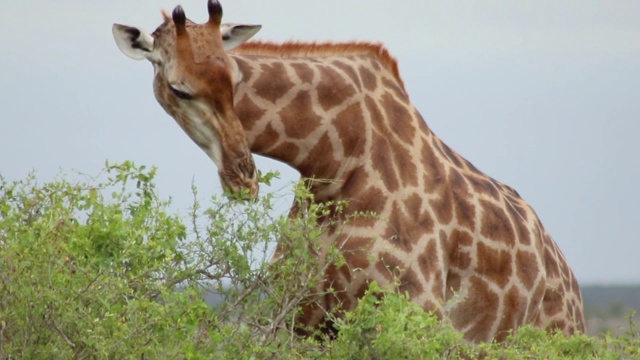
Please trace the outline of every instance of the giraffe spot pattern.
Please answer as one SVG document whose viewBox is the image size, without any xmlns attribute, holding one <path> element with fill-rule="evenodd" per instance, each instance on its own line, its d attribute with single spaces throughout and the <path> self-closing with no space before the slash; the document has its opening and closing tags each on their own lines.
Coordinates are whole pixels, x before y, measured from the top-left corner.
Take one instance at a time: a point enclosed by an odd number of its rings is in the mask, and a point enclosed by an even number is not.
<svg viewBox="0 0 640 360">
<path fill-rule="evenodd" d="M 483 214 L 481 226 L 481 234 L 487 238 L 493 241 L 501 242 L 508 246 L 513 247 L 515 244 L 515 234 L 508 217 L 503 209 L 486 200 L 480 200 L 480 203 L 483 209 Z"/>
<path fill-rule="evenodd" d="M 267 151 L 273 144 L 277 142 L 280 136 L 279 134 L 271 124 L 267 124 L 264 130 L 257 136 L 252 145 L 252 151 L 259 153 L 263 153 Z"/>
<path fill-rule="evenodd" d="M 382 83 L 384 87 L 392 92 L 394 97 L 397 99 L 407 99 L 407 96 L 403 89 L 398 85 L 398 83 L 387 78 L 383 78 Z"/>
<path fill-rule="evenodd" d="M 381 104 L 386 114 L 386 119 L 385 123 L 389 125 L 392 134 L 396 135 L 402 144 L 412 144 L 414 140 L 416 130 L 411 121 L 411 114 L 404 103 L 402 104 L 387 92 L 382 97 Z"/>
<path fill-rule="evenodd" d="M 545 265 L 545 269 L 549 277 L 554 278 L 558 278 L 562 275 L 560 271 L 555 260 L 557 255 L 558 254 L 552 253 L 552 248 L 545 247 L 544 253 Z"/>
<path fill-rule="evenodd" d="M 450 169 L 450 182 L 453 192 L 452 196 L 454 203 L 456 217 L 458 224 L 471 230 L 475 230 L 475 214 L 476 216 L 475 206 L 468 200 L 473 198 L 469 191 L 468 186 L 462 175 L 457 171 L 453 169 Z"/>
<path fill-rule="evenodd" d="M 460 156 L 455 152 L 447 145 L 438 139 L 437 141 L 438 143 L 438 147 L 447 159 L 448 158 L 456 167 L 461 168 L 463 167 L 463 162 Z"/>
<path fill-rule="evenodd" d="M 424 142 L 422 146 L 421 156 L 421 163 L 424 167 L 424 177 L 423 179 L 426 193 L 433 193 L 438 191 L 445 185 L 446 177 L 444 166 L 440 160 L 435 155 L 428 143 Z"/>
<path fill-rule="evenodd" d="M 451 189 L 451 185 L 448 183 L 444 183 L 437 193 L 438 197 L 429 200 L 429 203 L 437 218 L 439 223 L 448 224 L 452 222 L 454 213 L 453 204 L 454 200 L 453 197 L 453 193 Z"/>
<path fill-rule="evenodd" d="M 549 288 L 547 289 L 543 298 L 543 306 L 545 314 L 550 317 L 559 313 L 563 311 L 564 302 L 563 295 L 563 290 L 561 286 L 557 288 Z"/>
<path fill-rule="evenodd" d="M 526 311 L 527 300 L 516 287 L 511 286 L 504 297 L 503 305 L 505 309 L 504 314 L 498 327 L 498 331 L 495 337 L 496 341 L 503 341 L 508 335 L 510 330 L 514 328 L 519 324 L 524 322 L 525 311 Z"/>
<path fill-rule="evenodd" d="M 372 246 L 373 240 L 372 238 L 362 237 L 356 237 L 348 235 L 341 235 L 338 239 L 337 243 L 342 244 L 341 247 L 342 253 L 346 262 L 353 269 L 367 269 L 369 265 L 368 255 L 369 255 L 368 249 Z"/>
<path fill-rule="evenodd" d="M 304 63 L 292 63 L 290 66 L 294 69 L 295 73 L 298 77 L 301 83 L 306 84 L 310 84 L 313 82 L 314 74 L 313 69 L 308 65 Z"/>
<path fill-rule="evenodd" d="M 384 125 L 384 118 L 373 98 L 368 95 L 365 99 L 365 103 L 370 120 L 374 127 L 379 130 L 373 133 L 372 145 L 371 153 L 373 161 L 373 167 L 379 174 L 387 190 L 392 192 L 397 190 L 400 186 L 398 177 L 395 170 L 392 150 L 394 147 L 387 135 L 388 133 Z"/>
<path fill-rule="evenodd" d="M 468 232 L 460 230 L 454 230 L 451 235 L 450 238 L 454 246 L 469 247 L 473 246 L 474 242 L 474 239 Z"/>
<path fill-rule="evenodd" d="M 310 135 L 311 133 L 321 125 L 322 118 L 313 111 L 312 104 L 312 99 L 308 91 L 300 91 L 290 103 L 279 112 L 285 131 L 285 135 L 293 139 L 303 139 Z"/>
<path fill-rule="evenodd" d="M 400 285 L 398 289 L 401 293 L 408 293 L 410 297 L 414 298 L 422 294 L 424 290 L 421 284 L 417 274 L 412 270 L 408 269 L 401 275 L 399 281 L 400 281 Z"/>
<path fill-rule="evenodd" d="M 326 280 L 324 281 L 325 303 L 332 304 L 331 308 L 346 309 L 353 309 L 355 305 L 352 300 L 342 282 L 338 281 L 332 281 L 329 279 L 338 279 L 343 272 L 344 266 L 340 269 L 334 265 L 330 265 L 327 269 L 326 274 Z M 334 291 L 330 291 L 331 288 Z"/>
<path fill-rule="evenodd" d="M 534 288 L 535 282 L 539 274 L 539 266 L 538 257 L 534 253 L 527 251 L 522 250 L 518 250 L 516 253 L 515 261 L 518 278 L 523 284 L 526 288 L 530 289 Z"/>
<path fill-rule="evenodd" d="M 345 80 L 343 76 L 331 67 L 327 66 L 317 66 L 322 74 L 316 88 L 318 102 L 323 109 L 327 111 L 343 103 L 345 99 L 349 99 L 355 95 L 355 88 Z"/>
<path fill-rule="evenodd" d="M 480 194 L 484 194 L 489 196 L 494 199 L 499 199 L 499 193 L 495 185 L 490 181 L 485 178 L 480 177 L 476 175 L 471 175 L 467 177 L 467 179 L 473 188 L 474 192 Z"/>
<path fill-rule="evenodd" d="M 360 76 L 361 81 L 365 89 L 372 92 L 376 90 L 377 86 L 377 77 L 367 68 L 362 66 L 358 68 Z"/>
<path fill-rule="evenodd" d="M 512 255 L 507 251 L 493 249 L 481 242 L 478 242 L 476 247 L 477 261 L 477 265 L 475 271 L 480 274 L 485 278 L 503 288 L 509 281 L 512 271 Z"/>
<path fill-rule="evenodd" d="M 402 173 L 398 176 L 402 183 L 402 187 L 414 187 L 418 185 L 418 173 L 416 165 L 414 163 L 410 153 L 407 149 L 401 146 L 393 145 L 393 149 L 392 153 L 395 166 L 395 168 Z"/>
<path fill-rule="evenodd" d="M 253 85 L 254 90 L 257 95 L 275 104 L 277 100 L 283 97 L 294 84 L 289 78 L 285 66 L 281 63 L 274 62 L 276 63 L 268 64 L 264 63 L 259 66 L 261 67 L 260 76 L 255 81 Z M 279 79 L 279 81 L 273 81 L 274 77 Z"/>
<path fill-rule="evenodd" d="M 284 142 L 271 149 L 269 153 L 279 158 L 288 160 L 289 162 L 293 162 L 294 159 L 296 159 L 300 152 L 299 148 L 296 144 L 288 142 Z"/>
<path fill-rule="evenodd" d="M 507 204 L 506 209 L 512 219 L 514 219 L 514 225 L 516 233 L 518 238 L 518 242 L 523 245 L 527 246 L 531 244 L 531 240 L 529 230 L 526 223 L 526 218 L 523 218 L 517 208 L 513 203 L 512 200 L 506 199 L 505 200 Z"/>
<path fill-rule="evenodd" d="M 357 89 L 362 89 L 362 84 L 360 80 L 360 78 L 353 66 L 342 61 L 336 60 L 332 62 L 333 67 L 334 66 L 343 72 L 349 77 L 353 84 Z"/>
<path fill-rule="evenodd" d="M 383 275 L 386 280 L 390 283 L 392 283 L 402 275 L 403 271 L 403 262 L 388 252 L 385 252 L 380 254 L 379 260 L 376 264 L 376 269 L 379 273 Z"/>
<path fill-rule="evenodd" d="M 410 220 L 409 223 L 414 224 L 415 228 L 421 230 L 417 233 L 421 236 L 427 233 L 433 232 L 435 222 L 429 213 L 423 205 L 422 199 L 419 195 L 414 193 L 410 196 L 404 201 L 404 208 L 407 212 L 407 216 Z M 419 237 L 414 237 L 413 241 Z"/>
<path fill-rule="evenodd" d="M 356 158 L 365 154 L 365 139 L 361 136 L 366 130 L 364 117 L 360 103 L 355 103 L 342 110 L 332 121 L 332 125 L 336 129 L 344 150 L 344 156 L 351 158 Z"/>
<path fill-rule="evenodd" d="M 394 167 L 392 147 L 387 138 L 378 134 L 373 134 L 373 141 L 374 145 L 372 151 L 372 155 L 375 160 L 372 165 L 373 167 L 378 173 L 387 191 L 392 192 L 398 190 L 400 186 L 398 176 Z"/>
<path fill-rule="evenodd" d="M 350 214 L 360 210 L 364 210 L 378 214 L 382 213 L 385 205 L 384 198 L 384 192 L 380 189 L 370 185 L 369 174 L 363 166 L 359 166 L 351 171 L 343 185 L 342 190 L 345 199 L 349 200 L 345 213 Z M 357 216 L 349 222 L 349 226 L 362 227 L 370 227 L 379 221 L 376 217 L 366 216 Z"/>
<path fill-rule="evenodd" d="M 236 63 L 238 67 L 238 69 L 243 76 L 244 80 L 248 82 L 252 81 L 252 76 L 253 78 L 254 72 L 252 66 L 250 65 L 248 61 L 242 58 L 237 57 L 233 59 Z"/>
<path fill-rule="evenodd" d="M 426 311 L 431 312 L 435 315 L 440 319 L 442 319 L 443 315 L 442 310 L 437 304 L 432 301 L 428 300 L 426 300 L 422 306 L 422 308 Z"/>
<path fill-rule="evenodd" d="M 326 179 L 334 179 L 337 171 L 339 162 L 333 156 L 334 152 L 328 135 L 325 132 L 318 141 L 314 147 L 310 150 L 305 159 L 306 161 L 298 166 L 298 169 L 303 177 L 309 178 Z"/>
<path fill-rule="evenodd" d="M 466 340 L 475 342 L 487 340 L 487 329 L 493 325 L 497 317 L 499 300 L 499 296 L 489 288 L 483 279 L 478 276 L 472 276 L 469 281 L 468 295 L 459 304 L 456 308 L 456 312 L 452 317 L 452 322 L 454 327 L 461 328 L 471 326 L 466 332 L 464 336 Z"/>
<path fill-rule="evenodd" d="M 418 264 L 422 274 L 425 274 L 425 276 L 430 276 L 436 273 L 440 268 L 442 264 L 441 264 L 438 256 L 437 247 L 435 240 L 430 240 L 427 244 L 424 250 L 418 257 Z"/>
<path fill-rule="evenodd" d="M 407 253 L 412 251 L 414 239 L 411 230 L 406 227 L 404 219 L 398 204 L 394 202 L 392 208 L 388 221 L 387 230 L 383 237 L 396 246 Z"/>
<path fill-rule="evenodd" d="M 452 232 L 449 241 L 451 250 L 449 252 L 449 262 L 451 267 L 461 271 L 469 269 L 471 265 L 472 261 L 470 252 L 470 248 L 473 243 L 472 237 L 466 232 L 458 230 Z"/>
<path fill-rule="evenodd" d="M 260 107 L 248 96 L 243 96 L 241 100 L 237 102 L 234 108 L 236 113 L 238 117 L 241 121 L 243 127 L 247 132 L 251 130 L 256 124 L 265 114 L 266 110 Z"/>
</svg>

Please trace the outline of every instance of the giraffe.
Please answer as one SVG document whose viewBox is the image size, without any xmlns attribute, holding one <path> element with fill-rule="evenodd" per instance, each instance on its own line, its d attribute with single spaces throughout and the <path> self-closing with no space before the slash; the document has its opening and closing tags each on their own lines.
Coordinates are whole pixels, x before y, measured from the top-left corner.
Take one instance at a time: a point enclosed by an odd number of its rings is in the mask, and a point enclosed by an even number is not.
<svg viewBox="0 0 640 360">
<path fill-rule="evenodd" d="M 343 224 L 341 230 L 324 232 L 322 242 L 340 244 L 347 265 L 328 267 L 322 287 L 336 290 L 305 308 L 299 325 L 313 328 L 326 324 L 328 309 L 353 309 L 372 281 L 408 294 L 412 301 L 441 317 L 447 317 L 469 342 L 504 340 L 508 333 L 524 324 L 563 331 L 566 335 L 585 331 L 582 300 L 578 283 L 567 261 L 529 204 L 514 189 L 489 177 L 441 141 L 428 126 L 410 100 L 399 73 L 397 62 L 383 45 L 363 42 L 331 43 L 276 43 L 247 41 L 261 29 L 259 25 L 221 24 L 222 8 L 217 0 L 208 0 L 209 21 L 200 25 L 187 20 L 183 9 L 178 5 L 151 35 L 136 27 L 113 24 L 113 35 L 118 46 L 129 58 L 150 60 L 154 68 L 154 92 L 159 103 L 217 166 L 223 186 L 250 199 L 259 192 L 252 153 L 279 160 L 298 170 L 302 177 L 332 180 L 312 183 L 314 202 L 348 200 L 344 214 L 368 212 L 379 216 L 357 217 Z"/>
</svg>

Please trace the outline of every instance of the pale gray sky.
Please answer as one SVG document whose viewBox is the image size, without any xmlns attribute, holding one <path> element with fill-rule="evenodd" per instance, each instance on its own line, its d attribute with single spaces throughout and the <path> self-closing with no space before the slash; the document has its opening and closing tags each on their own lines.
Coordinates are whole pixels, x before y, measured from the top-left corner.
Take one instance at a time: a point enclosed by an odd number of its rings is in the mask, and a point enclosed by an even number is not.
<svg viewBox="0 0 640 360">
<path fill-rule="evenodd" d="M 640 1 L 420 1 L 334 0 L 312 1 L 288 0 L 222 0 L 226 22 L 260 23 L 264 29 L 255 37 L 264 40 L 370 40 L 384 42 L 398 59 L 408 91 L 431 128 L 452 147 L 491 176 L 516 188 L 535 208 L 543 222 L 560 245 L 581 283 L 640 283 L 640 167 L 640 17 Z M 206 18 L 206 0 L 111 1 L 61 0 L 51 1 L 0 1 L 0 103 L 3 115 L 0 124 L 0 174 L 10 179 L 21 178 L 34 169 L 42 180 L 52 179 L 61 169 L 96 174 L 106 159 L 117 161 L 128 159 L 159 167 L 158 183 L 162 195 L 173 197 L 177 208 L 184 210 L 190 203 L 190 185 L 193 178 L 204 196 L 221 192 L 215 166 L 160 107 L 152 95 L 152 66 L 145 62 L 134 62 L 119 52 L 111 36 L 112 22 L 134 25 L 153 31 L 160 22 L 159 8 L 171 9 L 180 2 L 191 19 L 203 22 Z M 259 159 L 261 170 L 278 169 L 284 174 L 276 190 L 295 180 L 297 173 L 271 160 Z"/>
</svg>

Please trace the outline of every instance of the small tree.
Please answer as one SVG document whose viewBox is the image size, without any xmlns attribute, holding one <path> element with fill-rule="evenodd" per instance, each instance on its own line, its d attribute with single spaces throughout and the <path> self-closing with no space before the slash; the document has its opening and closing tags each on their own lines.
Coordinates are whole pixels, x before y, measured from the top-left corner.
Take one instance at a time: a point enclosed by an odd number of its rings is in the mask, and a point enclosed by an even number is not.
<svg viewBox="0 0 640 360">
<path fill-rule="evenodd" d="M 318 359 L 545 358 L 606 359 L 639 358 L 640 340 L 630 316 L 630 331 L 624 336 L 599 339 L 578 335 L 571 338 L 523 327 L 503 344 L 469 345 L 444 321 L 424 311 L 402 294 L 381 290 L 374 282 L 354 311 L 332 317 L 339 332 L 335 339 L 297 336 L 295 330 L 300 307 L 332 290 L 319 286 L 329 265 L 344 265 L 338 243 L 322 249 L 318 240 L 327 228 L 339 228 L 342 203 L 316 203 L 304 181 L 295 186 L 297 213 L 292 216 L 272 216 L 274 194 L 268 194 L 257 200 L 245 202 L 214 197 L 203 207 L 194 188 L 194 206 L 185 219 L 168 211 L 169 202 L 160 199 L 153 181 L 156 171 L 128 162 L 108 165 L 101 177 L 74 184 L 62 179 L 40 185 L 32 174 L 23 180 L 10 182 L 0 177 L 0 359 Z M 269 261 L 276 240 L 284 257 Z M 206 304 L 202 298 L 214 294 L 218 300 L 215 305 Z M 275 174 L 267 174 L 260 179 L 267 183 Z"/>
</svg>

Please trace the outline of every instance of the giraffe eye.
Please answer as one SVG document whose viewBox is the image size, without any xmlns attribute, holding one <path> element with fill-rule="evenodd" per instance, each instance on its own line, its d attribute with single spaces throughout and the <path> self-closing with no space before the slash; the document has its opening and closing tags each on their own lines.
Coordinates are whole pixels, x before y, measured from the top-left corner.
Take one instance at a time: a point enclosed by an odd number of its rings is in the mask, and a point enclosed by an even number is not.
<svg viewBox="0 0 640 360">
<path fill-rule="evenodd" d="M 172 93 L 177 97 L 184 100 L 192 100 L 193 98 L 193 96 L 192 95 L 188 93 L 177 89 L 170 85 L 169 86 L 169 87 Z"/>
</svg>

